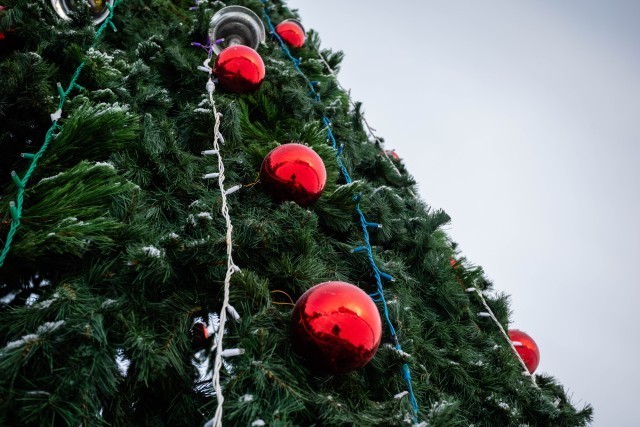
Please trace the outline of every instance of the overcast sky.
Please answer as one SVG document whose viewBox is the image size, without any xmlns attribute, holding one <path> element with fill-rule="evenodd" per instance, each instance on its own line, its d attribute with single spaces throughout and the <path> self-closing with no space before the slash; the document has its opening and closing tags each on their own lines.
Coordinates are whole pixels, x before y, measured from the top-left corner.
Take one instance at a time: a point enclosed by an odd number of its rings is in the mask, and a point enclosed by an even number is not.
<svg viewBox="0 0 640 427">
<path fill-rule="evenodd" d="M 526 331 L 537 341 L 542 354 L 538 371 L 552 374 L 567 387 L 575 403 L 590 402 L 595 408 L 595 426 L 640 426 L 637 415 L 640 343 L 637 308 L 640 301 L 640 283 L 636 270 L 640 256 L 640 54 L 640 2 L 616 0 L 470 1 L 288 0 L 289 7 L 299 9 L 304 27 L 318 30 L 325 46 L 347 53 L 339 77 L 344 87 L 351 88 L 353 98 L 363 102 L 368 120 L 385 139 L 387 148 L 395 148 L 419 183 L 420 194 L 432 207 L 445 209 L 453 219 L 449 231 L 467 258 L 483 267 L 497 289 L 512 295 L 513 326 Z"/>
</svg>

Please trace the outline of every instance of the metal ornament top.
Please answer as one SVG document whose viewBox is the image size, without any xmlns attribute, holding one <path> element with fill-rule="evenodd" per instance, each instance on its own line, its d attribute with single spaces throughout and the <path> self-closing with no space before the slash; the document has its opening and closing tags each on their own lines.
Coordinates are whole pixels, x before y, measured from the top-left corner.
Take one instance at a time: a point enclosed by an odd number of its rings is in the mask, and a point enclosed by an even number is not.
<svg viewBox="0 0 640 427">
<path fill-rule="evenodd" d="M 209 33 L 210 40 L 215 40 L 224 39 L 222 43 L 213 45 L 213 50 L 216 55 L 229 46 L 238 45 L 244 45 L 256 50 L 261 42 L 265 42 L 266 34 L 264 25 L 258 15 L 248 8 L 240 6 L 227 6 L 215 13 L 210 22 Z"/>
<path fill-rule="evenodd" d="M 103 22 L 109 14 L 109 10 L 106 3 L 113 5 L 113 0 L 86 0 L 81 2 L 72 0 L 51 0 L 52 5 L 56 13 L 64 20 L 72 20 L 70 15 L 77 11 L 80 4 L 85 3 L 89 5 L 92 17 L 93 24 L 97 25 Z"/>
</svg>

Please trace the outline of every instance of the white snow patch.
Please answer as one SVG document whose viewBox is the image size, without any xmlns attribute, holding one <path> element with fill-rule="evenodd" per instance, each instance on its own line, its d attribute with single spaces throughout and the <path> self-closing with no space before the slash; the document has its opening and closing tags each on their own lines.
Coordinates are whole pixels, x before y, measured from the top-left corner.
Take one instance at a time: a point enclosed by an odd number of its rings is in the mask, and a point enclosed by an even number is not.
<svg viewBox="0 0 640 427">
<path fill-rule="evenodd" d="M 126 377 L 131 363 L 131 360 L 127 358 L 124 354 L 124 350 L 122 349 L 118 349 L 117 351 L 115 360 L 117 364 L 118 368 L 120 372 L 123 377 Z"/>
<path fill-rule="evenodd" d="M 195 113 L 211 114 L 212 113 L 212 109 L 197 107 L 199 108 L 196 108 L 192 111 Z"/>
<path fill-rule="evenodd" d="M 254 396 L 249 394 L 244 394 L 246 395 L 241 396 L 239 400 L 241 401 L 239 402 L 250 402 L 254 400 Z"/>
<path fill-rule="evenodd" d="M 51 332 L 57 329 L 65 323 L 64 319 L 59 321 L 51 322 L 47 322 L 39 326 L 36 332 L 38 334 L 43 334 L 49 332 Z"/>
<path fill-rule="evenodd" d="M 387 186 L 383 185 L 378 187 L 372 192 L 372 195 L 374 195 L 379 191 L 384 190 L 393 191 L 393 189 Z"/>
<path fill-rule="evenodd" d="M 53 302 L 55 302 L 60 296 L 60 295 L 57 291 L 52 297 L 51 299 L 45 300 L 35 305 L 35 307 L 40 308 L 49 308 Z"/>
<path fill-rule="evenodd" d="M 211 213 L 207 212 L 201 212 L 197 214 L 197 217 L 202 219 L 213 220 Z"/>
<path fill-rule="evenodd" d="M 258 419 L 254 421 L 253 421 L 251 425 L 251 427 L 261 427 L 266 425 L 265 421 L 261 420 L 263 419 Z"/>
<path fill-rule="evenodd" d="M 151 244 L 150 246 L 143 247 L 142 250 L 147 256 L 154 258 L 160 258 L 162 255 L 162 251 Z"/>
<path fill-rule="evenodd" d="M 405 396 L 408 395 L 408 391 L 405 391 L 398 393 L 394 395 L 394 399 L 401 399 Z"/>
<path fill-rule="evenodd" d="M 33 293 L 32 292 L 26 300 L 25 303 L 26 306 L 31 306 L 37 302 L 40 296 L 37 294 Z"/>
<path fill-rule="evenodd" d="M 61 172 L 57 174 L 52 176 L 46 177 L 41 179 L 38 184 L 49 181 L 54 180 L 59 177 L 63 175 L 63 172 Z"/>
<path fill-rule="evenodd" d="M 40 335 L 49 332 L 54 331 L 65 323 L 64 320 L 53 322 L 47 322 L 38 327 L 35 334 L 28 334 L 21 337 L 20 339 L 10 342 L 5 346 L 4 351 L 10 350 L 14 348 L 17 348 L 29 343 L 34 342 L 39 339 Z"/>
<path fill-rule="evenodd" d="M 7 344 L 4 349 L 5 352 L 14 348 L 20 347 L 26 344 L 36 341 L 39 337 L 39 335 L 35 334 L 28 334 L 23 336 L 19 339 L 8 343 Z"/>
<path fill-rule="evenodd" d="M 0 304 L 8 304 L 12 302 L 17 296 L 20 292 L 18 291 L 14 291 L 10 292 L 1 298 L 0 299 Z"/>
<path fill-rule="evenodd" d="M 97 162 L 92 166 L 95 167 L 104 167 L 108 168 L 112 170 L 115 170 L 115 166 L 112 163 L 108 162 Z"/>
<path fill-rule="evenodd" d="M 396 349 L 395 347 L 388 343 L 384 345 L 386 346 L 384 347 L 395 352 L 403 358 L 411 358 L 411 355 L 408 353 L 400 349 Z"/>
<path fill-rule="evenodd" d="M 116 304 L 118 300 L 108 299 L 101 304 L 102 308 L 107 308 L 112 306 Z"/>
</svg>

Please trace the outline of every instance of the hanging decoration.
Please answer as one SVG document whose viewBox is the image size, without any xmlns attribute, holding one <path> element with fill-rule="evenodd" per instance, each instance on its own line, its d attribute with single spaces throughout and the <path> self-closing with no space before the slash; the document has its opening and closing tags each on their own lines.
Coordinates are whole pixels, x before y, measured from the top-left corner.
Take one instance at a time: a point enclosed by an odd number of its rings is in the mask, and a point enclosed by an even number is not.
<svg viewBox="0 0 640 427">
<path fill-rule="evenodd" d="M 288 46 L 294 48 L 299 48 L 303 46 L 305 42 L 306 38 L 306 34 L 304 29 L 301 23 L 294 19 L 287 19 L 279 24 L 275 27 L 275 31 Z"/>
<path fill-rule="evenodd" d="M 538 346 L 530 336 L 524 332 L 517 329 L 508 330 L 509 337 L 518 354 L 519 354 L 527 369 L 532 375 L 537 368 L 540 360 L 540 354 Z"/>
<path fill-rule="evenodd" d="M 323 162 L 319 155 L 311 148 L 297 143 L 288 143 L 273 149 L 263 160 L 260 172 L 260 181 L 267 192 L 275 199 L 279 201 L 291 200 L 302 206 L 306 206 L 316 201 L 321 195 L 326 183 L 327 173 Z"/>
<path fill-rule="evenodd" d="M 88 7 L 94 25 L 97 25 L 103 22 L 109 15 L 109 10 L 113 5 L 113 0 L 91 0 L 85 1 L 63 0 L 51 0 L 53 8 L 60 18 L 67 20 L 72 20 L 71 16 L 75 13 L 80 12 L 79 8 L 83 8 Z"/>
<path fill-rule="evenodd" d="M 213 130 L 212 148 L 201 152 L 202 156 L 216 156 L 218 171 L 205 174 L 202 179 L 217 179 L 221 200 L 221 206 L 220 210 L 226 224 L 225 242 L 226 246 L 226 272 L 223 284 L 223 297 L 222 306 L 218 315 L 218 323 L 212 350 L 215 349 L 215 353 L 212 371 L 212 382 L 217 404 L 213 418 L 207 422 L 205 426 L 221 427 L 222 423 L 224 404 L 224 396 L 222 388 L 221 375 L 223 364 L 223 358 L 237 357 L 246 351 L 241 348 L 224 348 L 224 337 L 226 330 L 227 315 L 238 321 L 240 320 L 240 314 L 230 303 L 230 294 L 231 280 L 233 275 L 240 272 L 240 268 L 233 261 L 233 227 L 228 202 L 228 196 L 240 190 L 243 186 L 238 184 L 231 187 L 226 187 L 225 165 L 221 152 L 221 145 L 225 142 L 220 130 L 222 114 L 217 109 L 214 97 L 215 87 L 213 80 L 213 71 L 210 66 L 216 42 L 209 40 L 206 46 L 196 42 L 192 42 L 192 46 L 200 47 L 207 52 L 207 56 L 202 65 L 196 68 L 201 71 L 205 71 L 209 76 L 205 86 L 207 98 L 209 102 L 215 123 Z M 244 47 L 246 46 L 234 46 L 228 49 Z"/>
<path fill-rule="evenodd" d="M 318 370 L 335 374 L 347 373 L 360 368 L 367 364 L 374 356 L 380 343 L 382 334 L 380 314 L 375 304 L 363 290 L 347 282 L 333 281 L 318 284 L 307 291 L 300 297 L 294 308 L 291 319 L 291 325 L 294 349 L 305 358 L 310 367 Z"/>
<path fill-rule="evenodd" d="M 212 18 L 209 25 L 209 38 L 213 41 L 221 41 L 213 46 L 213 53 L 218 54 L 225 49 L 232 46 L 242 45 L 257 50 L 260 43 L 264 42 L 266 34 L 264 25 L 258 16 L 248 8 L 234 5 L 225 7 L 216 12 Z"/>
<path fill-rule="evenodd" d="M 231 93 L 244 94 L 255 92 L 259 88 L 263 81 L 265 76 L 265 66 L 263 60 L 257 52 L 248 46 L 238 45 L 229 47 L 222 51 L 215 60 L 213 71 L 218 80 L 220 87 L 224 90 Z"/>
</svg>

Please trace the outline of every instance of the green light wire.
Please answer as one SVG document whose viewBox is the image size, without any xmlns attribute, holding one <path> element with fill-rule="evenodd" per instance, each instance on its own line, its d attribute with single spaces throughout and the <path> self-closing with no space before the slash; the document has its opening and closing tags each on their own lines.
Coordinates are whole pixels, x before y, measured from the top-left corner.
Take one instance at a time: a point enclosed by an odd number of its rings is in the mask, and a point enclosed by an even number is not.
<svg viewBox="0 0 640 427">
<path fill-rule="evenodd" d="M 76 82 L 87 62 L 86 57 L 77 68 L 66 90 L 63 90 L 61 83 L 56 84 L 60 95 L 60 99 L 57 111 L 51 115 L 52 123 L 46 134 L 44 141 L 39 151 L 35 154 L 25 153 L 21 156 L 31 160 L 31 164 L 23 178 L 18 177 L 15 172 L 10 173 L 14 182 L 18 188 L 18 192 L 16 198 L 17 202 L 10 202 L 11 225 L 0 257 L 0 268 L 4 265 L 5 260 L 11 248 L 11 244 L 18 228 L 20 227 L 25 190 L 29 179 L 35 170 L 39 159 L 43 156 L 48 146 L 51 142 L 54 136 L 55 131 L 59 129 L 58 121 L 61 117 L 63 107 L 69 95 L 73 89 L 82 89 Z M 97 30 L 90 48 L 91 49 L 95 47 L 107 26 L 111 27 L 115 32 L 117 30 L 112 21 L 113 14 L 115 7 L 120 4 L 123 0 L 114 0 L 113 5 L 107 2 L 106 6 L 109 10 L 109 14 L 105 20 Z"/>
</svg>

